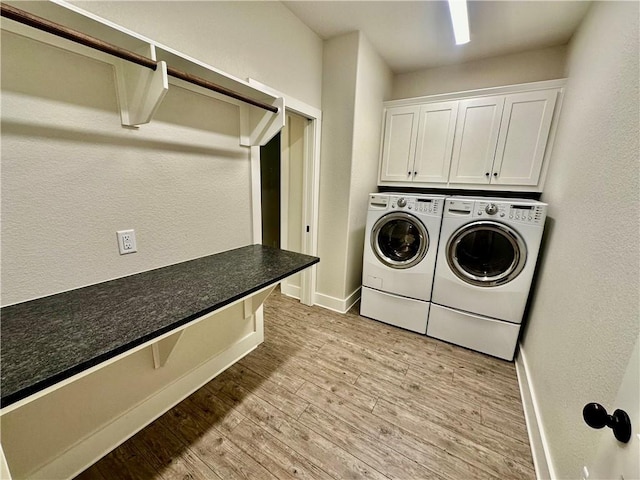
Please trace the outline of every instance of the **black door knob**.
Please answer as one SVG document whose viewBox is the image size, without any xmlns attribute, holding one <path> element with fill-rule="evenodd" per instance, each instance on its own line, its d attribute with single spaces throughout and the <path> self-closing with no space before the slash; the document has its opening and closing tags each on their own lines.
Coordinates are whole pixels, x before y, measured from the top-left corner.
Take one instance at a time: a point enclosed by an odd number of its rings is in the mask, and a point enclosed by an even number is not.
<svg viewBox="0 0 640 480">
<path fill-rule="evenodd" d="M 597 403 L 589 403 L 583 407 L 583 418 L 588 425 L 595 429 L 600 429 L 606 426 L 612 429 L 616 439 L 627 444 L 631 437 L 631 424 L 628 414 L 622 410 L 618 409 L 614 411 L 613 415 L 609 415 L 604 407 Z"/>
</svg>

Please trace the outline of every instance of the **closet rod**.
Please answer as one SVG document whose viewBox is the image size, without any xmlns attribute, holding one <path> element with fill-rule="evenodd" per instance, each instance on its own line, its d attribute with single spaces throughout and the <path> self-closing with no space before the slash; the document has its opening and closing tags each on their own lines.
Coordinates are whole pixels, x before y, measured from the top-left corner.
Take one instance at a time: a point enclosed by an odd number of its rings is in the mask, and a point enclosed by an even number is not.
<svg viewBox="0 0 640 480">
<path fill-rule="evenodd" d="M 12 6 L 2 3 L 0 7 L 2 16 L 37 29 L 56 35 L 117 57 L 151 69 L 156 70 L 157 64 L 154 60 L 122 48 L 37 16 Z M 230 97 L 277 114 L 278 108 L 243 95 L 199 77 L 171 67 L 167 65 L 167 74 L 171 76 Z"/>
</svg>

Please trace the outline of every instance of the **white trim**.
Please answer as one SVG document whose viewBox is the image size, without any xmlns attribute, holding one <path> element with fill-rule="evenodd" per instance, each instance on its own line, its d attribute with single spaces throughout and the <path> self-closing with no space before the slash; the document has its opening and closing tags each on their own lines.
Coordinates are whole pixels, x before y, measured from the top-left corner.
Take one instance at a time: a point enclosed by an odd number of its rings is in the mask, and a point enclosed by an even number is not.
<svg viewBox="0 0 640 480">
<path fill-rule="evenodd" d="M 524 350 L 521 342 L 518 355 L 515 360 L 515 364 L 525 417 L 536 475 L 537 480 L 548 480 L 557 478 L 554 471 L 548 444 L 541 419 L 538 403 L 529 373 L 529 369 Z"/>
<path fill-rule="evenodd" d="M 286 286 L 284 282 L 282 283 L 281 284 L 281 293 L 289 297 L 294 298 L 298 300 L 300 300 L 300 292 L 301 288 L 300 287 L 296 285 L 286 284 Z"/>
<path fill-rule="evenodd" d="M 453 100 L 457 100 L 468 97 L 476 97 L 489 96 L 512 93 L 519 93 L 523 92 L 555 88 L 562 88 L 566 86 L 567 79 L 552 80 L 526 83 L 472 90 L 447 93 L 401 99 L 383 102 L 383 108 L 399 106 L 403 106 Z"/>
<path fill-rule="evenodd" d="M 290 178 L 290 158 L 289 141 L 291 128 L 290 121 L 290 113 L 285 113 L 285 125 L 281 132 L 280 165 L 280 248 L 285 249 L 289 249 L 289 200 Z M 284 279 L 281 285 L 284 285 Z M 282 147 L 286 145 L 286 149 Z"/>
<path fill-rule="evenodd" d="M 343 314 L 347 312 L 360 298 L 361 292 L 361 287 L 359 287 L 347 297 L 342 299 L 319 293 L 315 293 L 315 304 L 321 307 Z"/>
<path fill-rule="evenodd" d="M 319 200 L 320 154 L 322 113 L 319 109 L 287 95 L 263 84 L 255 79 L 249 78 L 248 82 L 250 86 L 275 96 L 284 98 L 286 111 L 294 113 L 309 120 L 308 124 L 305 129 L 305 141 L 308 149 L 304 172 L 303 199 L 303 225 L 310 225 L 310 232 L 304 237 L 302 253 L 317 256 L 318 250 Z M 301 272 L 301 286 L 300 299 L 301 303 L 311 306 L 314 302 L 314 298 L 316 294 L 317 268 L 315 265 Z M 256 242 L 255 225 L 260 223 L 261 210 L 255 207 L 256 199 L 260 194 L 259 173 L 259 150 L 256 156 L 252 148 L 251 156 L 252 162 L 257 161 L 258 165 L 257 191 L 256 182 L 253 178 L 254 174 L 252 169 L 252 196 L 254 200 L 253 220 L 254 226 L 254 243 L 262 243 Z M 307 168 L 310 164 L 311 168 Z"/>
<path fill-rule="evenodd" d="M 253 244 L 262 244 L 262 229 L 261 188 L 260 155 L 260 146 L 252 146 L 250 149 L 250 162 L 251 166 L 250 170 L 251 184 L 252 237 L 253 241 Z"/>
</svg>

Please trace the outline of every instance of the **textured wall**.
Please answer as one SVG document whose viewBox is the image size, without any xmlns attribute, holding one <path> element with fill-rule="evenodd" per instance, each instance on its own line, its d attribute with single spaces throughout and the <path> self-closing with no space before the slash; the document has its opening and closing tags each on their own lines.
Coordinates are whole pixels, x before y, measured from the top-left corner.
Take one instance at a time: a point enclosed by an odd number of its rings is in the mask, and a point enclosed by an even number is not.
<svg viewBox="0 0 640 480">
<path fill-rule="evenodd" d="M 539 403 L 541 421 L 549 446 L 551 462 L 557 478 L 580 478 L 582 465 L 589 463 L 601 436 L 584 425 L 581 415 L 583 405 L 594 400 L 610 409 L 639 331 L 640 251 L 638 247 L 640 226 L 638 163 L 639 142 L 638 33 L 639 6 L 637 2 L 599 2 L 594 4 L 570 45 L 566 96 L 543 200 L 549 203 L 548 239 L 522 349 L 530 369 L 530 379 Z"/>
<path fill-rule="evenodd" d="M 72 1 L 73 4 L 204 62 L 241 79 L 253 78 L 292 97 L 319 108 L 321 103 L 322 55 L 322 40 L 279 2 L 229 1 Z"/>
<path fill-rule="evenodd" d="M 152 123 L 137 130 L 121 128 L 112 68 L 104 63 L 2 32 L 2 305 L 6 305 L 252 243 L 251 192 L 249 149 L 239 146 L 238 107 L 171 86 Z M 310 104 L 319 106 L 321 93 L 322 41 L 278 2 L 86 2 L 81 5 L 95 13 L 239 77 L 251 77 Z M 135 228 L 139 253 L 118 256 L 115 231 Z"/>
<path fill-rule="evenodd" d="M 358 61 L 358 69 L 356 89 L 350 195 L 349 209 L 347 271 L 345 290 L 345 297 L 350 295 L 362 285 L 362 261 L 364 246 L 364 235 L 368 205 L 368 194 L 377 190 L 380 141 L 382 133 L 382 102 L 389 97 L 393 78 L 392 72 L 364 35 L 361 34 Z"/>
<path fill-rule="evenodd" d="M 460 64 L 428 69 L 410 73 L 395 75 L 391 99 L 397 99 L 485 88 L 505 85 L 564 78 L 567 46 L 559 46 L 502 56 L 483 59 Z"/>
<path fill-rule="evenodd" d="M 349 198 L 352 156 L 355 103 L 355 93 L 359 42 L 359 33 L 353 32 L 325 41 L 323 59 L 323 97 L 322 104 L 323 116 L 320 175 L 319 230 L 318 248 L 321 261 L 318 265 L 317 293 L 338 299 L 344 298 L 345 288 L 346 261 L 348 240 L 346 235 L 349 210 Z"/>
<path fill-rule="evenodd" d="M 250 180 L 248 150 L 238 145 L 239 121 L 237 108 L 172 86 L 152 123 L 137 130 L 121 128 L 112 68 L 106 64 L 3 32 L 2 43 L 2 299 L 4 305 L 142 271 L 251 243 Z M 139 253 L 120 256 L 117 249 L 116 230 L 135 228 Z"/>
<path fill-rule="evenodd" d="M 390 92 L 392 75 L 389 69 L 361 32 L 352 32 L 326 41 L 324 49 L 323 92 L 323 133 L 320 184 L 320 221 L 319 254 L 322 260 L 318 267 L 318 293 L 343 301 L 352 295 L 361 285 L 363 245 L 368 193 L 376 190 L 382 107 L 382 102 Z"/>
</svg>

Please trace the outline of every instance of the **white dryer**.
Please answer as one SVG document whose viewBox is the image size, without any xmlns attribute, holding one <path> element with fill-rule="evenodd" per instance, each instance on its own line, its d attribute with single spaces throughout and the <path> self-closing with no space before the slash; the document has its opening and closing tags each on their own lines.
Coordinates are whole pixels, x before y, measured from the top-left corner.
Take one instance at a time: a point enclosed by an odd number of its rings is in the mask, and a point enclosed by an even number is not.
<svg viewBox="0 0 640 480">
<path fill-rule="evenodd" d="M 433 292 L 427 335 L 501 358 L 509 360 L 513 358 L 537 260 L 545 222 L 547 205 L 539 201 L 473 197 L 448 197 L 445 203 L 440 241 L 434 279 Z"/>
<path fill-rule="evenodd" d="M 420 333 L 425 334 L 427 323 L 444 200 L 443 195 L 383 194 L 370 194 L 365 234 L 363 262 L 363 282 L 360 313 L 364 316 Z"/>
</svg>

